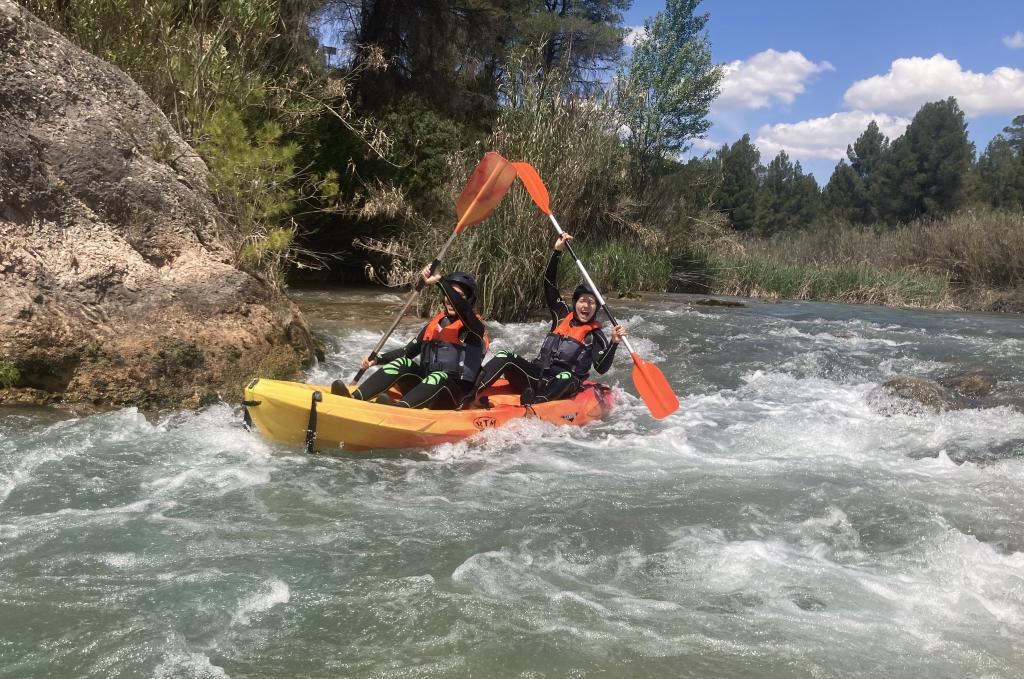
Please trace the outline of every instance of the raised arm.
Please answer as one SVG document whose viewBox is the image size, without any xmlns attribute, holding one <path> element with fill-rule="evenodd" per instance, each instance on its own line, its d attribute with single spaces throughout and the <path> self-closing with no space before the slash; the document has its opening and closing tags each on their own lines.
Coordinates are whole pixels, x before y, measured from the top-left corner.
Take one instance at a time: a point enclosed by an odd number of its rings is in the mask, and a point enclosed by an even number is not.
<svg viewBox="0 0 1024 679">
<path fill-rule="evenodd" d="M 568 315 L 572 310 L 561 297 L 557 286 L 558 268 L 564 244 L 573 238 L 567 234 L 563 234 L 555 243 L 553 251 L 544 275 L 544 300 L 553 317 L 553 323 L 557 324 L 558 321 Z"/>
</svg>

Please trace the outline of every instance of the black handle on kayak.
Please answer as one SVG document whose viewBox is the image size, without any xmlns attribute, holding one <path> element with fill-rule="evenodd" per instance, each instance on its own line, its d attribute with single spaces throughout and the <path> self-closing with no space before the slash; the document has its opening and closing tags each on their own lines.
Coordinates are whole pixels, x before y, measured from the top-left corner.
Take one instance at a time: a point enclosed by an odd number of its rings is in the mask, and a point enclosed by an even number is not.
<svg viewBox="0 0 1024 679">
<path fill-rule="evenodd" d="M 322 394 L 319 390 L 312 393 L 309 417 L 307 425 L 305 444 L 305 453 L 313 453 L 314 449 L 317 432 L 317 403 L 322 401 Z"/>
</svg>

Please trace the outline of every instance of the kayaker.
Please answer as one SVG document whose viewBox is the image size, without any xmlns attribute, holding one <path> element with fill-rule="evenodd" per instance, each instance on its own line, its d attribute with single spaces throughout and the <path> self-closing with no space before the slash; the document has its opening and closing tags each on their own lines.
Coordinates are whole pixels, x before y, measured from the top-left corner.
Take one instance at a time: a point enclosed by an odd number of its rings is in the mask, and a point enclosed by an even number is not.
<svg viewBox="0 0 1024 679">
<path fill-rule="evenodd" d="M 596 294 L 583 282 L 573 292 L 571 309 L 561 297 L 556 284 L 558 267 L 562 253 L 573 236 L 563 232 L 556 241 L 544 277 L 544 300 L 552 316 L 550 335 L 545 338 L 537 358 L 531 361 L 511 352 L 501 351 L 482 368 L 477 385 L 478 391 L 485 389 L 503 375 L 514 388 L 521 390 L 521 405 L 529 405 L 573 396 L 588 377 L 591 366 L 600 374 L 605 374 L 612 365 L 616 348 L 627 332 L 621 324 L 614 327 L 610 344 L 596 319 L 599 306 Z"/>
<path fill-rule="evenodd" d="M 364 356 L 361 364 L 363 369 L 380 364 L 380 368 L 366 379 L 362 385 L 350 393 L 343 381 L 337 380 L 331 385 L 333 394 L 364 400 L 371 400 L 395 385 L 403 393 L 402 399 L 392 404 L 400 407 L 444 409 L 457 408 L 472 391 L 489 344 L 485 327 L 479 315 L 472 310 L 477 298 L 477 283 L 471 275 L 463 272 L 453 272 L 442 278 L 439 273 L 431 274 L 429 265 L 420 272 L 425 284 L 438 284 L 442 292 L 443 309 L 424 326 L 413 341 L 404 347 L 381 354 L 375 362 Z"/>
</svg>

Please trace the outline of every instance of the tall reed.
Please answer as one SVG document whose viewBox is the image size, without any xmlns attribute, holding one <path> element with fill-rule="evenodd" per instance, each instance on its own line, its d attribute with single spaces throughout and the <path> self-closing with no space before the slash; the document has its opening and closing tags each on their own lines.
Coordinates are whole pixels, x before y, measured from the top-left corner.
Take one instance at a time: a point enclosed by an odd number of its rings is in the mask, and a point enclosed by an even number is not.
<svg viewBox="0 0 1024 679">
<path fill-rule="evenodd" d="M 754 254 L 727 254 L 705 251 L 698 255 L 697 263 L 703 272 L 709 291 L 719 294 L 771 298 L 828 300 L 836 302 L 938 308 L 954 306 L 951 287 L 944 277 L 928 272 L 910 269 L 901 271 L 878 268 L 863 264 L 832 265 L 822 264 L 787 264 L 774 257 Z"/>
<path fill-rule="evenodd" d="M 884 226 L 854 227 L 849 226 L 797 232 L 787 232 L 768 240 L 747 240 L 742 243 L 749 253 L 775 257 L 792 264 L 831 265 L 867 264 L 877 268 L 902 269 L 909 267 L 925 270 L 947 277 L 951 283 L 1006 288 L 1024 284 L 1024 213 L 985 209 L 962 211 L 938 220 L 923 220 L 895 230 Z"/>
<path fill-rule="evenodd" d="M 594 270 L 598 285 L 633 290 L 668 275 L 640 271 L 649 264 L 641 257 L 625 257 L 623 251 L 656 248 L 657 234 L 644 233 L 616 216 L 626 191 L 627 156 L 618 139 L 615 110 L 602 98 L 586 98 L 571 94 L 565 76 L 553 71 L 542 74 L 526 56 L 513 64 L 502 84 L 501 97 L 505 102 L 495 126 L 489 146 L 511 160 L 525 160 L 535 166 L 549 190 L 551 206 L 564 229 L 575 235 L 581 248 L 600 257 Z M 479 310 L 489 317 L 504 321 L 525 319 L 542 301 L 542 277 L 556 234 L 546 217 L 517 183 L 488 220 L 458 236 L 444 263 L 444 270 L 465 270 L 477 276 L 481 286 Z M 398 269 L 412 270 L 417 263 L 427 263 L 451 231 L 429 223 L 400 238 L 404 247 L 392 247 L 392 252 L 409 252 L 416 261 L 395 261 Z M 476 148 L 451 159 L 447 191 L 452 205 L 466 178 L 484 149 Z"/>
<path fill-rule="evenodd" d="M 838 225 L 814 230 L 782 233 L 770 239 L 745 238 L 706 247 L 690 263 L 696 278 L 714 292 L 919 306 L 950 306 L 960 297 L 985 289 L 1008 290 L 1024 286 L 1024 213 L 980 209 L 963 211 L 941 219 L 919 221 L 897 229 L 881 226 L 858 227 Z"/>
</svg>

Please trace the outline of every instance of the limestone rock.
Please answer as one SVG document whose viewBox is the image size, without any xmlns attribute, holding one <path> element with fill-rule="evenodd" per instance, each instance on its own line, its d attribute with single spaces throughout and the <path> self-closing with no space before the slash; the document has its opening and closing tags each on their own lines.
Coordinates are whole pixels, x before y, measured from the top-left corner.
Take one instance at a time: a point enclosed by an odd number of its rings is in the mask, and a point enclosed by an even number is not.
<svg viewBox="0 0 1024 679">
<path fill-rule="evenodd" d="M 235 267 L 205 185 L 208 171 L 202 159 L 178 137 L 160 110 L 126 74 L 77 48 L 11 0 L 0 1 L 0 360 L 16 364 L 22 377 L 12 389 L 0 390 L 0 403 L 19 401 L 40 389 L 73 402 L 140 405 L 146 407 L 196 405 L 215 398 L 238 400 L 242 383 L 273 365 L 275 375 L 292 374 L 311 360 L 315 346 L 299 310 L 271 285 Z"/>
</svg>

